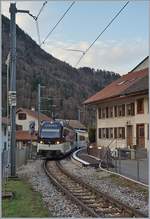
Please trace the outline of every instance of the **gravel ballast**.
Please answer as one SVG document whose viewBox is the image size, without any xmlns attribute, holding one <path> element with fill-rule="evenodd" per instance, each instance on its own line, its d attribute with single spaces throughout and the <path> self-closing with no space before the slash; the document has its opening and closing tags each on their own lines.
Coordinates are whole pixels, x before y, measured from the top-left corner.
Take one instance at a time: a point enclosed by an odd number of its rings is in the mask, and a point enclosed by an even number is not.
<svg viewBox="0 0 150 219">
<path fill-rule="evenodd" d="M 117 183 L 113 182 L 112 178 L 112 174 L 109 173 L 101 170 L 90 167 L 82 167 L 77 165 L 70 160 L 62 160 L 61 163 L 66 170 L 72 174 L 80 178 L 86 182 L 100 191 L 103 192 L 129 206 L 139 210 L 140 212 L 148 214 L 148 203 L 145 199 L 145 197 L 142 191 L 137 191 L 137 189 L 130 188 L 129 186 L 123 186 L 119 185 L 119 177 Z"/>
<path fill-rule="evenodd" d="M 40 192 L 42 196 L 42 198 L 46 206 L 49 210 L 51 218 L 52 217 L 79 217 L 77 218 L 84 217 L 88 217 L 85 212 L 81 212 L 78 206 L 66 198 L 62 193 L 57 190 L 55 186 L 51 183 L 49 179 L 45 173 L 42 167 L 42 161 L 40 160 L 35 160 L 37 161 L 32 161 L 28 162 L 28 164 L 23 166 L 19 169 L 17 173 L 19 177 L 23 178 L 29 182 L 32 186 L 34 190 Z"/>
</svg>

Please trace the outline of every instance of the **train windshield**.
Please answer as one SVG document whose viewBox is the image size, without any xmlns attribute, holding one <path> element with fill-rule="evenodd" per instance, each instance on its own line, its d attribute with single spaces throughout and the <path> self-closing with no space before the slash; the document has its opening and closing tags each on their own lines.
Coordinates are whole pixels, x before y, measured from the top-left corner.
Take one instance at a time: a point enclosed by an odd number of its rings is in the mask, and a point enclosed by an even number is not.
<svg viewBox="0 0 150 219">
<path fill-rule="evenodd" d="M 61 127 L 56 124 L 52 124 L 48 123 L 49 124 L 44 124 L 41 128 L 41 133 L 40 131 L 41 138 L 60 138 L 61 132 Z"/>
</svg>

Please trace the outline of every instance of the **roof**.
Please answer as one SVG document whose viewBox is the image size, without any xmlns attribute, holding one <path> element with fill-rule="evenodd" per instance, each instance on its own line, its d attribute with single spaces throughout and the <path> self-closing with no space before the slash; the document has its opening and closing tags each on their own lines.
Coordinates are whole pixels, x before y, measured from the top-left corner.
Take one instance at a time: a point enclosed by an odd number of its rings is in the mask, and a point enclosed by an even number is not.
<svg viewBox="0 0 150 219">
<path fill-rule="evenodd" d="M 24 108 L 21 108 L 17 109 L 16 113 L 21 112 L 22 112 L 26 113 L 32 117 L 35 117 L 33 118 L 38 119 L 38 112 L 36 111 L 31 110 Z M 47 121 L 52 121 L 52 118 L 51 118 L 44 114 L 40 113 L 40 121 L 46 120 Z"/>
<path fill-rule="evenodd" d="M 35 134 L 33 135 L 30 134 L 29 131 L 18 130 L 17 132 L 16 130 L 16 140 L 19 141 L 30 141 L 32 138 L 32 142 L 33 140 L 36 141 L 37 140 L 37 136 Z"/>
<path fill-rule="evenodd" d="M 149 60 L 149 56 L 146 57 L 136 66 L 131 70 L 131 72 L 143 69 L 143 65 L 145 64 L 146 65 L 145 68 L 148 67 L 149 63 L 148 64 Z"/>
<path fill-rule="evenodd" d="M 86 127 L 78 120 L 68 120 L 68 125 L 73 128 L 76 129 L 86 129 Z"/>
<path fill-rule="evenodd" d="M 92 104 L 101 101 L 106 100 L 110 98 L 117 97 L 127 94 L 128 95 L 131 93 L 145 91 L 143 90 L 148 90 L 148 84 L 146 81 L 146 77 L 148 77 L 148 68 L 145 68 L 145 69 L 139 71 L 131 72 L 127 73 L 129 74 L 124 75 L 120 78 L 116 80 L 94 95 L 89 98 L 85 101 L 84 100 L 84 104 Z"/>
</svg>

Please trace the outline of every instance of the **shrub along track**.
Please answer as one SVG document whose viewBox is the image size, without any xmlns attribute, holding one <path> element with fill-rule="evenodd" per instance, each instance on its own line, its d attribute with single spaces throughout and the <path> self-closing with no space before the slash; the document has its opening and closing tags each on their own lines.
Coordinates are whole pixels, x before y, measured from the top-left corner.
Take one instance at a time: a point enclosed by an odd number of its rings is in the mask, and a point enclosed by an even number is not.
<svg viewBox="0 0 150 219">
<path fill-rule="evenodd" d="M 46 173 L 52 182 L 66 195 L 74 202 L 80 206 L 84 212 L 88 212 L 89 216 L 96 217 L 148 217 L 148 216 L 142 213 L 137 210 L 126 205 L 108 196 L 108 195 L 96 190 L 96 189 L 86 184 L 80 179 L 79 178 L 72 175 L 65 170 L 59 161 L 50 161 L 46 160 L 43 164 L 44 169 Z"/>
</svg>

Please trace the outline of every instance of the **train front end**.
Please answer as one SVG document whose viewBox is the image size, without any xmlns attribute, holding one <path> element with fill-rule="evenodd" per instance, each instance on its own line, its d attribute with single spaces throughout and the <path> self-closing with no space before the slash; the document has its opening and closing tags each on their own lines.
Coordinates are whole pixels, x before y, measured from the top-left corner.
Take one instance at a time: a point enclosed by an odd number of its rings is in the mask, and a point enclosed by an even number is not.
<svg viewBox="0 0 150 219">
<path fill-rule="evenodd" d="M 63 136 L 63 127 L 61 123 L 57 122 L 51 122 L 47 121 L 49 122 L 44 122 L 41 126 L 39 133 L 38 140 L 37 150 L 37 154 L 41 155 L 45 157 L 55 157 L 61 155 L 63 155 L 70 151 L 70 143 L 65 141 L 65 139 Z"/>
</svg>

